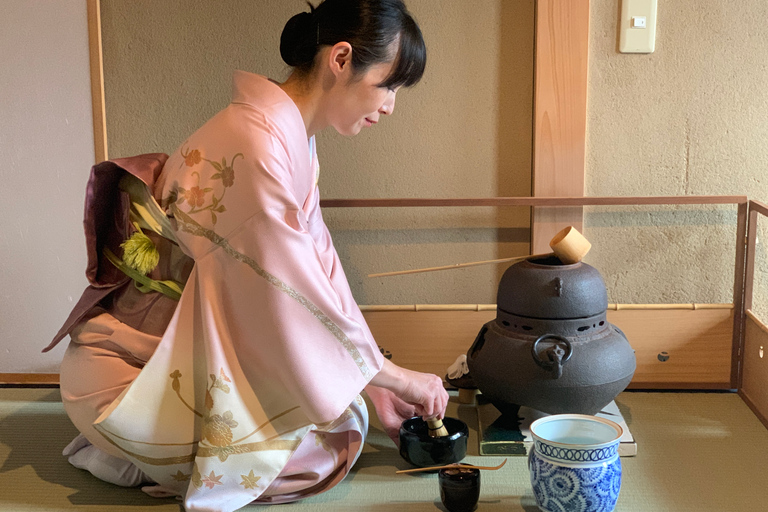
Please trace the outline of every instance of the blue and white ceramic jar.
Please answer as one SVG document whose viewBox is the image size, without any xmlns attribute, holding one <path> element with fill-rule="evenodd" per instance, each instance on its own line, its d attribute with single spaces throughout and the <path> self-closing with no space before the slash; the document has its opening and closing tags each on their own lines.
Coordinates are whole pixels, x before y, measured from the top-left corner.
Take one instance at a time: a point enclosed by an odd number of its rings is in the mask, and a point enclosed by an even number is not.
<svg viewBox="0 0 768 512">
<path fill-rule="evenodd" d="M 621 465 L 618 448 L 623 431 L 619 425 L 609 420 L 593 416 L 573 414 L 563 414 L 544 417 L 531 423 L 531 431 L 534 442 L 528 461 L 533 492 L 539 509 L 545 512 L 609 512 L 614 510 L 621 486 Z"/>
</svg>

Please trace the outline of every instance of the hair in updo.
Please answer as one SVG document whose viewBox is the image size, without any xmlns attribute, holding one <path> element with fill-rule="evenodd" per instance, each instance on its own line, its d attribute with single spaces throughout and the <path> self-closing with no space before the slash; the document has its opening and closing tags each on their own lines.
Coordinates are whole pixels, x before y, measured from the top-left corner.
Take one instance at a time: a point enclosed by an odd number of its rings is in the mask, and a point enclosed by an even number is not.
<svg viewBox="0 0 768 512">
<path fill-rule="evenodd" d="M 324 0 L 316 7 L 309 4 L 310 12 L 302 12 L 292 17 L 286 24 L 281 35 L 280 50 L 283 60 L 301 74 L 309 74 L 313 69 L 315 57 L 322 46 L 331 46 L 343 40 L 352 46 L 352 68 L 356 76 L 364 72 L 373 64 L 395 61 L 392 70 L 379 86 L 391 88 L 414 85 L 422 78 L 426 62 L 426 49 L 420 29 L 406 8 L 402 0 Z M 393 43 L 398 40 L 397 52 L 393 55 Z"/>
</svg>

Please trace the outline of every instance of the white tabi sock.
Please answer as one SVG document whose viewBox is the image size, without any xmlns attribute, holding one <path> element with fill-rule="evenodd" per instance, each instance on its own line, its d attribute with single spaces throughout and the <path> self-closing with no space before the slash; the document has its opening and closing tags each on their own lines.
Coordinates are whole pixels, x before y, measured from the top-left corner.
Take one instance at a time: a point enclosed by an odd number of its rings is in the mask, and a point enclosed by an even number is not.
<svg viewBox="0 0 768 512">
<path fill-rule="evenodd" d="M 69 462 L 77 468 L 86 470 L 99 479 L 123 487 L 133 487 L 154 482 L 136 466 L 129 461 L 112 456 L 92 445 L 81 433 L 63 450 L 62 454 L 67 457 Z"/>
</svg>

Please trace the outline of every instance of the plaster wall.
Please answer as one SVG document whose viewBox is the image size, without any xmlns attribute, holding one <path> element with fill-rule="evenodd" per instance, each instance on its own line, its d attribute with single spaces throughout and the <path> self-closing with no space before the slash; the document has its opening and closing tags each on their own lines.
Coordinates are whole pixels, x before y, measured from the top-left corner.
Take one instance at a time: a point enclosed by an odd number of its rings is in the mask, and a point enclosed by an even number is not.
<svg viewBox="0 0 768 512">
<path fill-rule="evenodd" d="M 764 121 L 768 113 L 768 66 L 765 61 L 768 49 L 763 21 L 768 15 L 768 4 L 761 0 L 746 0 L 734 3 L 724 0 L 659 2 L 655 53 L 645 55 L 618 53 L 619 6 L 612 0 L 591 0 L 587 143 L 586 194 L 591 196 L 614 195 L 744 195 L 763 201 L 768 200 L 768 125 Z M 642 208 L 588 208 L 585 217 L 585 233 L 595 247 L 586 260 L 601 270 L 607 281 L 610 302 L 629 303 L 732 302 L 736 207 L 695 207 L 673 208 L 646 207 Z M 766 264 L 758 261 L 757 275 L 764 272 Z M 764 284 L 756 293 L 768 300 Z"/>
<path fill-rule="evenodd" d="M 741 194 L 767 201 L 766 96 L 768 40 L 761 25 L 768 7 L 762 0 L 737 2 L 680 0 L 660 3 L 656 52 L 649 55 L 621 55 L 617 49 L 618 2 L 591 0 L 590 58 L 586 193 L 594 195 Z M 48 372 L 57 370 L 61 350 L 44 356 L 38 352 L 56 332 L 86 284 L 84 244 L 81 227 L 84 186 L 93 155 L 85 2 L 77 0 L 50 1 L 7 2 L 0 20 L 0 178 L 0 210 L 4 223 L 0 240 L 0 372 Z M 354 140 L 327 133 L 321 140 L 323 197 L 351 197 L 527 195 L 530 189 L 533 1 L 485 0 L 479 2 L 412 0 L 408 4 L 421 24 L 430 47 L 429 71 L 420 85 L 399 95 L 395 116 Z M 134 36 L 105 41 L 106 72 L 119 73 L 107 83 L 108 124 L 112 157 L 148 151 L 172 151 L 190 132 L 228 102 L 230 70 L 240 68 L 283 78 L 288 75 L 275 50 L 284 19 L 303 7 L 301 0 L 245 2 L 135 1 L 136 13 L 121 12 L 125 0 L 104 0 L 105 28 L 133 28 Z M 451 263 L 527 252 L 528 211 L 444 210 L 325 211 L 358 300 L 362 303 L 493 302 L 496 269 L 476 269 L 375 281 L 364 278 L 368 272 Z M 733 208 L 645 208 L 588 208 L 585 231 L 595 247 L 587 259 L 606 276 L 611 302 L 731 302 L 735 215 Z M 767 251 L 758 245 L 754 312 L 768 320 Z M 768 240 L 767 220 L 760 219 L 759 240 Z M 149 9 L 167 9 L 137 19 Z M 262 9 L 246 17 L 242 8 Z M 173 58 L 161 62 L 158 53 L 169 53 Z M 201 28 L 216 19 L 215 29 Z M 128 60 L 112 65 L 115 56 Z"/>
<path fill-rule="evenodd" d="M 534 0 L 475 0 L 408 0 L 407 5 L 419 23 L 428 46 L 428 66 L 424 78 L 416 87 L 399 91 L 394 115 L 353 138 L 343 138 L 330 128 L 317 137 L 321 168 L 320 189 L 323 198 L 400 197 L 474 197 L 531 195 Z M 243 69 L 283 80 L 291 71 L 279 58 L 279 37 L 286 20 L 307 7 L 302 0 L 153 1 L 145 0 L 102 0 L 102 9 L 107 127 L 110 158 L 157 151 L 172 152 L 199 126 L 229 102 L 231 70 Z M 529 208 L 413 209 L 325 209 L 324 214 L 357 301 L 362 304 L 493 303 L 501 268 L 479 267 L 463 270 L 374 279 L 365 277 L 370 273 L 435 266 L 524 254 L 529 250 Z"/>
<path fill-rule="evenodd" d="M 84 276 L 85 262 L 82 210 L 85 183 L 94 158 L 90 92 L 86 6 L 82 0 L 3 2 L 0 20 L 0 214 L 3 223 L 0 232 L 0 373 L 33 372 L 56 372 L 61 356 L 60 350 L 46 355 L 39 353 L 54 336 L 87 283 Z"/>
</svg>

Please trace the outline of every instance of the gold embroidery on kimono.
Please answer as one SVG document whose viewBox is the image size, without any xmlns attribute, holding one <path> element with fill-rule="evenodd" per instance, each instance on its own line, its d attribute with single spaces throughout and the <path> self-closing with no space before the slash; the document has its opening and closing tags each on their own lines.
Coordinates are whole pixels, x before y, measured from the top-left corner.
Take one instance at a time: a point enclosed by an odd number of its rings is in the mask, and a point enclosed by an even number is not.
<svg viewBox="0 0 768 512">
<path fill-rule="evenodd" d="M 321 322 L 324 327 L 340 342 L 351 356 L 365 378 L 369 380 L 373 377 L 367 365 L 355 345 L 339 327 L 318 308 L 302 295 L 282 281 L 262 268 L 255 260 L 237 251 L 229 244 L 227 240 L 211 230 L 205 228 L 178 208 L 175 204 L 171 204 L 170 208 L 180 228 L 184 231 L 193 235 L 205 237 L 235 259 L 249 266 L 260 276 L 277 288 L 291 297 L 299 303 Z"/>
</svg>

